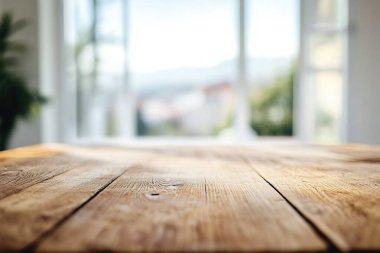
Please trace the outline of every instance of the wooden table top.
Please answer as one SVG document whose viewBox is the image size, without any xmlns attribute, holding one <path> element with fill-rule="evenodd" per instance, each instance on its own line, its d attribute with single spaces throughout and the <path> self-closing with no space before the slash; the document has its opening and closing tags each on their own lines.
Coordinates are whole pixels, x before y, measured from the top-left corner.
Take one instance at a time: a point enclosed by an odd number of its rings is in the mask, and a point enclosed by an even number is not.
<svg viewBox="0 0 380 253">
<path fill-rule="evenodd" d="M 321 251 L 380 251 L 380 147 L 354 145 L 334 146 L 298 145 L 219 146 L 119 147 L 97 146 L 82 147 L 58 145 L 26 147 L 0 153 L 0 252 L 22 251 L 27 252 L 80 252 L 95 251 L 118 252 L 206 252 Z"/>
</svg>

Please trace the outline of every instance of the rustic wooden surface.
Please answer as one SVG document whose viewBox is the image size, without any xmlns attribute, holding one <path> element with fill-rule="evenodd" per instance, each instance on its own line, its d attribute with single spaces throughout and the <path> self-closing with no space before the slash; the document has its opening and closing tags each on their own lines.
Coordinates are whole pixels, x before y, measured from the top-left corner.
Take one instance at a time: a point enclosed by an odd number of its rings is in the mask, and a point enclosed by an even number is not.
<svg viewBox="0 0 380 253">
<path fill-rule="evenodd" d="M 118 147 L 97 146 L 81 147 L 59 145 L 27 147 L 0 153 L 0 252 L 86 252 L 90 251 L 133 252 L 267 252 L 380 251 L 380 147 L 352 145 L 339 146 L 295 145 L 220 146 Z"/>
</svg>

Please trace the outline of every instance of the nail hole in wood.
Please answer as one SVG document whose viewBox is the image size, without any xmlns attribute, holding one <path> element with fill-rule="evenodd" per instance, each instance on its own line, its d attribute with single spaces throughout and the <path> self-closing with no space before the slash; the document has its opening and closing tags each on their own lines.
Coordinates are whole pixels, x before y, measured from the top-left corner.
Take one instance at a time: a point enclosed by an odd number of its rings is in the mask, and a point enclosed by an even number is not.
<svg viewBox="0 0 380 253">
<path fill-rule="evenodd" d="M 149 199 L 156 199 L 160 197 L 160 194 L 158 193 L 148 193 L 144 195 Z"/>
</svg>

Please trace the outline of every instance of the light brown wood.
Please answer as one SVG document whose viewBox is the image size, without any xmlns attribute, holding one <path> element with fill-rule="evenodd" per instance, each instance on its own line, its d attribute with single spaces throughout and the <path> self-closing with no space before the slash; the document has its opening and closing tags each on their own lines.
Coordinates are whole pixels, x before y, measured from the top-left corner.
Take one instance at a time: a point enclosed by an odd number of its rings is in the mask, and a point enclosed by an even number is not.
<svg viewBox="0 0 380 253">
<path fill-rule="evenodd" d="M 0 252 L 13 251 L 21 250 L 35 241 L 45 233 L 51 229 L 63 219 L 68 216 L 77 208 L 92 197 L 100 190 L 119 176 L 131 165 L 138 160 L 144 160 L 143 158 L 126 156 L 127 160 L 122 164 L 119 163 L 95 159 L 100 154 L 95 152 L 90 159 L 89 157 L 91 152 L 83 152 L 79 149 L 75 149 L 77 153 L 83 156 L 71 157 L 73 163 L 78 160 L 87 162 L 78 164 L 76 167 L 63 173 L 49 179 L 36 184 L 0 200 Z M 41 167 L 47 170 L 55 170 L 56 164 L 54 160 L 48 160 L 50 164 L 46 164 L 46 159 L 39 159 Z M 56 157 L 58 163 L 62 161 Z M 62 154 L 67 160 L 68 156 Z M 107 152 L 102 154 L 107 157 Z M 87 153 L 87 157 L 83 155 Z"/>
<path fill-rule="evenodd" d="M 240 163 L 224 162 L 211 158 L 201 158 L 193 159 L 161 154 L 150 163 L 132 168 L 115 181 L 93 200 L 47 238 L 43 242 L 38 250 L 43 251 L 122 251 L 132 252 L 139 251 L 171 252 L 194 251 L 228 251 L 232 252 L 247 251 L 314 251 L 326 249 L 326 245 L 290 206 L 267 183 L 248 167 Z"/>
<path fill-rule="evenodd" d="M 284 151 L 275 149 L 271 151 L 278 156 L 270 163 L 263 162 L 259 163 L 253 159 L 250 160 L 251 166 L 278 190 L 309 219 L 342 251 L 380 249 L 380 164 L 376 162 L 380 157 L 380 153 L 375 148 L 370 152 L 368 146 L 361 150 L 359 146 L 351 147 L 328 147 L 323 149 L 317 159 L 311 155 L 307 155 L 312 149 L 306 147 L 294 149 L 290 148 L 286 151 L 287 155 L 283 158 Z M 304 159 L 296 159 L 302 155 Z M 361 152 L 351 152 L 356 149 Z M 365 163 L 362 161 L 370 161 Z"/>
<path fill-rule="evenodd" d="M 24 249 L 42 251 L 121 251 L 125 252 L 138 251 L 163 252 L 172 251 L 224 251 L 229 252 L 246 251 L 250 252 L 267 251 L 327 251 L 327 247 L 336 246 L 339 251 L 361 250 L 380 251 L 380 147 L 355 145 L 337 146 L 305 145 L 290 145 L 217 146 L 125 147 L 97 146 L 79 147 L 59 145 L 29 147 L 0 153 L 0 252 L 16 251 Z"/>
<path fill-rule="evenodd" d="M 17 150 L 16 155 L 6 158 L 6 154 L 1 154 L 0 161 L 2 156 L 4 160 L 0 164 L 0 199 L 20 191 L 33 185 L 63 173 L 73 168 L 85 165 L 87 161 L 85 159 L 61 152 L 57 150 L 46 150 L 46 152 L 42 152 L 41 148 L 37 148 L 32 156 L 34 149 L 30 150 L 27 149 Z"/>
</svg>

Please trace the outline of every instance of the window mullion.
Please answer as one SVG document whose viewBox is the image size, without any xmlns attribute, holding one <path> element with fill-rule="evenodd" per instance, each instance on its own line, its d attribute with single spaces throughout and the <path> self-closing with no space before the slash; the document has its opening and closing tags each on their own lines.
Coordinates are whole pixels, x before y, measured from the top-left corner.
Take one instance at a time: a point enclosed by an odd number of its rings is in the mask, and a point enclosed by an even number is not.
<svg viewBox="0 0 380 253">
<path fill-rule="evenodd" d="M 246 28 L 245 30 L 246 22 L 245 9 L 246 0 L 239 0 L 238 17 L 239 44 L 238 65 L 238 81 L 236 87 L 236 109 L 234 126 L 235 128 L 236 138 L 239 140 L 245 140 L 253 135 L 249 125 L 250 117 L 249 100 L 246 67 L 247 62 L 246 57 Z"/>
</svg>

